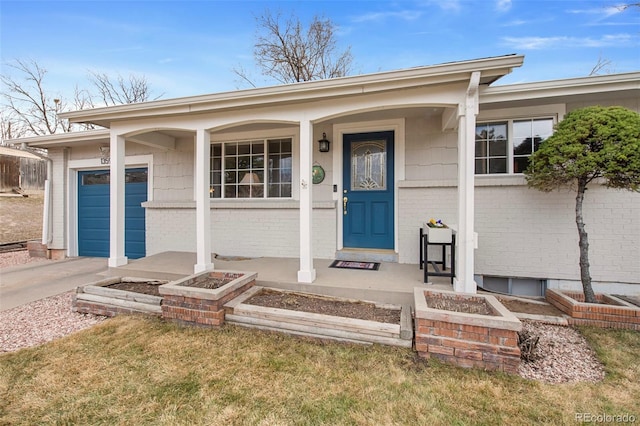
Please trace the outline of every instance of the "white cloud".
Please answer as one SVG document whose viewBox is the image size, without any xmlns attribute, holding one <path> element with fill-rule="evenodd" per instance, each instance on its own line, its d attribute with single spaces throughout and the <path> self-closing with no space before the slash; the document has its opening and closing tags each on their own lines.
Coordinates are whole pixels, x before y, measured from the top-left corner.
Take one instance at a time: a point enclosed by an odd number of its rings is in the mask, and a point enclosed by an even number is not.
<svg viewBox="0 0 640 426">
<path fill-rule="evenodd" d="M 462 8 L 461 4 L 461 0 L 425 0 L 421 3 L 425 6 L 436 6 L 441 9 L 445 11 L 458 11 Z"/>
<path fill-rule="evenodd" d="M 509 11 L 512 5 L 512 1 L 510 0 L 496 0 L 496 9 L 499 11 L 504 12 Z"/>
<path fill-rule="evenodd" d="M 607 18 L 611 16 L 616 15 L 623 12 L 624 8 L 621 6 L 609 6 L 607 7 L 596 8 L 582 9 L 574 9 L 568 10 L 568 13 L 576 14 L 597 15 L 603 18 Z"/>
<path fill-rule="evenodd" d="M 596 47 L 607 47 L 611 46 L 616 47 L 630 46 L 638 43 L 638 37 L 628 34 L 615 34 L 611 35 L 604 35 L 599 38 L 586 37 L 582 38 L 576 37 L 559 36 L 553 37 L 503 37 L 503 41 L 505 45 L 513 48 L 527 50 L 536 50 L 552 48 L 560 48 L 583 47 L 591 48 Z"/>
<path fill-rule="evenodd" d="M 378 12 L 373 12 L 358 16 L 353 19 L 353 22 L 366 22 L 381 21 L 389 19 L 397 19 L 407 21 L 412 21 L 418 19 L 422 14 L 422 12 L 415 10 L 404 10 L 400 11 Z"/>
</svg>

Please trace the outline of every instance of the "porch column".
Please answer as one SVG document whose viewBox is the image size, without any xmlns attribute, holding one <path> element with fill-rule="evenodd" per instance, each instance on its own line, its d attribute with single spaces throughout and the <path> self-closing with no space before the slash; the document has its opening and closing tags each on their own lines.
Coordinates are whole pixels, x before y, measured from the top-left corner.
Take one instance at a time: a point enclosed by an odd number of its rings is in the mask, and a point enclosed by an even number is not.
<svg viewBox="0 0 640 426">
<path fill-rule="evenodd" d="M 473 72 L 468 87 L 464 105 L 460 105 L 459 110 L 458 143 L 458 226 L 456 238 L 457 246 L 457 256 L 456 277 L 454 281 L 454 288 L 455 292 L 476 293 L 477 287 L 474 278 L 474 213 L 475 209 L 474 202 L 475 150 L 475 135 L 476 117 L 478 113 L 478 88 L 480 77 L 480 72 Z"/>
<path fill-rule="evenodd" d="M 210 133 L 204 129 L 197 129 L 195 142 L 196 146 L 195 152 L 196 158 L 196 180 L 195 187 L 196 209 L 196 224 L 197 262 L 194 266 L 194 273 L 199 273 L 207 270 L 211 270 L 215 267 L 211 261 L 211 234 L 209 185 L 210 175 Z"/>
<path fill-rule="evenodd" d="M 300 269 L 298 272 L 298 282 L 305 283 L 311 283 L 315 280 L 316 272 L 313 266 L 312 223 L 312 186 L 313 136 L 311 123 L 304 119 L 300 124 L 300 204 L 299 208 L 300 220 L 299 218 L 300 226 L 299 234 L 300 242 Z"/>
<path fill-rule="evenodd" d="M 125 146 L 125 140 L 124 136 L 118 135 L 111 131 L 110 136 L 110 253 L 108 263 L 108 267 L 116 267 L 126 265 L 129 261 L 125 255 Z"/>
</svg>

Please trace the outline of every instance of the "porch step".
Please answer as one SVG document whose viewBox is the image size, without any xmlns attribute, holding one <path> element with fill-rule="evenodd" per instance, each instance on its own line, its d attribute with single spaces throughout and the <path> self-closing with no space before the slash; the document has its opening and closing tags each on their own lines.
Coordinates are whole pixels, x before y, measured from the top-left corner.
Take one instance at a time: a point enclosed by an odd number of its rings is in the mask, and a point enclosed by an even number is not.
<svg viewBox="0 0 640 426">
<path fill-rule="evenodd" d="M 398 254 L 393 251 L 395 250 L 375 249 L 349 248 L 344 248 L 344 249 L 336 251 L 336 260 L 371 262 L 385 262 L 398 263 Z"/>
</svg>

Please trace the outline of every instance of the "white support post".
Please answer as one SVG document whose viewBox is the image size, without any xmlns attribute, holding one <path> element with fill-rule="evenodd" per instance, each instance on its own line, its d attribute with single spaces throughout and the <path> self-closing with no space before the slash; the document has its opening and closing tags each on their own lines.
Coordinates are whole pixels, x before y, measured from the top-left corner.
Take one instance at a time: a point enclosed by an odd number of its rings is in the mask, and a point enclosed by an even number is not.
<svg viewBox="0 0 640 426">
<path fill-rule="evenodd" d="M 111 131 L 110 138 L 110 255 L 108 262 L 108 267 L 116 267 L 125 265 L 129 262 L 125 254 L 125 138 Z"/>
<path fill-rule="evenodd" d="M 210 175 L 210 136 L 209 132 L 203 129 L 197 129 L 195 141 L 196 147 L 195 151 L 196 157 L 196 180 L 195 184 L 196 210 L 197 259 L 197 263 L 194 266 L 194 273 L 197 273 L 213 269 L 214 265 L 211 261 L 211 233 L 209 183 Z"/>
<path fill-rule="evenodd" d="M 474 198 L 475 172 L 475 135 L 476 117 L 478 113 L 478 89 L 480 77 L 480 72 L 472 72 L 464 106 L 460 105 L 458 133 L 458 226 L 456 238 L 458 252 L 457 257 L 456 277 L 454 281 L 454 288 L 455 292 L 477 293 L 477 286 L 474 279 L 474 217 L 475 213 Z"/>
<path fill-rule="evenodd" d="M 313 135 L 311 123 L 304 119 L 300 124 L 300 204 L 299 208 L 300 220 L 300 269 L 298 272 L 298 282 L 305 283 L 312 283 L 316 277 L 316 272 L 313 265 L 312 224 L 312 182 L 313 142 Z"/>
</svg>

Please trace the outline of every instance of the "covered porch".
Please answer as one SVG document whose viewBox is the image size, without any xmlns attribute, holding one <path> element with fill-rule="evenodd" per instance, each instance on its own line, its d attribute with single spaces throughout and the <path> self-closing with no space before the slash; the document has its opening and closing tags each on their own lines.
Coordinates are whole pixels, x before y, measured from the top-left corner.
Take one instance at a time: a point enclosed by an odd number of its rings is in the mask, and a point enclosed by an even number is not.
<svg viewBox="0 0 640 426">
<path fill-rule="evenodd" d="M 421 287 L 448 290 L 453 290 L 449 277 L 433 277 L 430 283 L 423 283 L 423 273 L 417 265 L 382 262 L 378 271 L 373 271 L 330 268 L 332 259 L 314 259 L 317 275 L 313 284 L 299 283 L 297 277 L 300 259 L 266 257 L 252 258 L 212 257 L 212 262 L 215 262 L 216 270 L 250 271 L 258 273 L 256 284 L 264 286 L 339 297 L 393 304 L 413 304 L 413 295 L 414 287 Z M 184 252 L 170 251 L 131 261 L 126 265 L 109 268 L 109 275 L 166 279 L 176 279 L 193 274 L 193 266 L 197 257 L 195 252 Z"/>
</svg>

